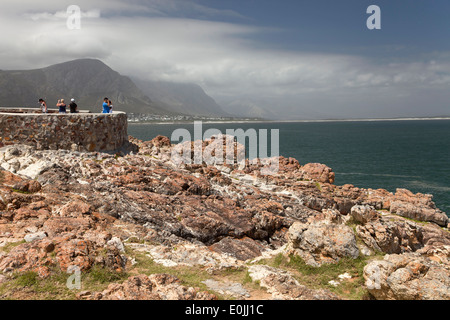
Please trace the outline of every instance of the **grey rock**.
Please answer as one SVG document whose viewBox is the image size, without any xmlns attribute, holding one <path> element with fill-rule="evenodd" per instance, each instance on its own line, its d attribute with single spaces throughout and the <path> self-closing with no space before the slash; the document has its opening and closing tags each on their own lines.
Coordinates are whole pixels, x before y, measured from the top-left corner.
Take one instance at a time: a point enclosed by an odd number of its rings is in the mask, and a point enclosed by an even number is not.
<svg viewBox="0 0 450 320">
<path fill-rule="evenodd" d="M 447 246 L 440 251 L 436 251 L 432 254 L 428 251 L 429 256 L 424 256 L 419 253 L 411 253 L 386 255 L 384 260 L 379 260 L 373 261 L 365 267 L 363 275 L 365 280 L 365 284 L 370 294 L 377 299 L 382 300 L 450 300 L 450 269 L 449 265 L 450 247 Z"/>
<path fill-rule="evenodd" d="M 368 222 L 374 220 L 378 220 L 379 216 L 378 212 L 371 206 L 367 205 L 356 205 L 351 208 L 351 215 L 355 221 L 364 224 Z"/>
<path fill-rule="evenodd" d="M 308 224 L 296 222 L 291 226 L 288 232 L 288 240 L 292 253 L 300 255 L 306 264 L 318 267 L 324 263 L 335 263 L 344 257 L 349 257 L 356 259 L 359 255 L 359 250 L 357 246 L 355 234 L 351 228 L 345 225 L 331 223 L 324 221 L 319 221 Z"/>
<path fill-rule="evenodd" d="M 34 233 L 25 235 L 24 240 L 27 242 L 32 242 L 36 240 L 41 240 L 47 237 L 48 236 L 46 232 L 38 232 Z"/>
</svg>

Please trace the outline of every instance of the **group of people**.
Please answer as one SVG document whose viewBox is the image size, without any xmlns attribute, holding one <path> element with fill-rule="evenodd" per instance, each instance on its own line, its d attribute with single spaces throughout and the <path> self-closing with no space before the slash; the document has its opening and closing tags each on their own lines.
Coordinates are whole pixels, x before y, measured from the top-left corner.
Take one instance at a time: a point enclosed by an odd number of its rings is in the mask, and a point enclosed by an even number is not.
<svg viewBox="0 0 450 320">
<path fill-rule="evenodd" d="M 64 99 L 59 99 L 56 105 L 57 108 L 59 113 L 63 114 L 67 113 L 67 106 Z M 75 99 L 71 98 L 71 102 L 69 105 L 70 113 L 78 113 L 78 107 L 76 103 L 75 104 Z M 42 99 L 39 99 L 40 106 L 42 113 L 48 113 L 48 109 L 47 104 L 45 100 L 41 98 Z"/>
<path fill-rule="evenodd" d="M 113 111 L 113 105 L 111 101 L 106 96 L 104 99 L 103 105 L 103 109 L 102 113 L 112 113 Z M 64 99 L 59 99 L 56 105 L 57 109 L 58 107 L 58 112 L 62 114 L 68 113 L 67 112 L 67 106 Z M 76 103 L 75 104 L 75 99 L 71 98 L 71 102 L 69 105 L 70 113 L 78 113 L 78 107 Z M 40 106 L 42 113 L 48 113 L 48 109 L 47 104 L 45 100 L 41 98 L 42 99 L 39 99 Z"/>
</svg>

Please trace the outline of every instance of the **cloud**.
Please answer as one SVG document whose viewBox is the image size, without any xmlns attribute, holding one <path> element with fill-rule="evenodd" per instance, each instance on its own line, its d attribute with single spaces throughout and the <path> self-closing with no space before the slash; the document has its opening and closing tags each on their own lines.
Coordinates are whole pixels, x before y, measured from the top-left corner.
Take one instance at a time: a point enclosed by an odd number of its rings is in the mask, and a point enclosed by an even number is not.
<svg viewBox="0 0 450 320">
<path fill-rule="evenodd" d="M 232 10 L 219 10 L 201 5 L 197 2 L 183 0 L 125 1 L 121 0 L 77 1 L 82 11 L 82 26 L 80 30 L 69 30 L 66 25 L 67 9 L 63 3 L 55 5 L 53 1 L 35 1 L 25 0 L 24 5 L 18 6 L 12 1 L 2 1 L 0 13 L 0 29 L 9 31 L 0 33 L 0 69 L 25 69 L 41 67 L 73 59 L 89 57 L 100 59 L 122 74 L 157 80 L 198 83 L 211 95 L 224 105 L 251 105 L 253 109 L 262 108 L 286 117 L 293 115 L 300 117 L 309 112 L 311 117 L 362 114 L 395 114 L 405 112 L 420 111 L 416 97 L 420 94 L 438 91 L 437 98 L 443 101 L 446 96 L 444 92 L 450 83 L 450 53 L 433 53 L 406 61 L 392 58 L 382 62 L 373 57 L 345 54 L 276 50 L 267 45 L 262 49 L 254 44 L 257 38 L 268 33 L 282 32 L 281 30 L 249 24 L 245 17 Z M 441 112 L 442 106 L 435 111 Z"/>
</svg>

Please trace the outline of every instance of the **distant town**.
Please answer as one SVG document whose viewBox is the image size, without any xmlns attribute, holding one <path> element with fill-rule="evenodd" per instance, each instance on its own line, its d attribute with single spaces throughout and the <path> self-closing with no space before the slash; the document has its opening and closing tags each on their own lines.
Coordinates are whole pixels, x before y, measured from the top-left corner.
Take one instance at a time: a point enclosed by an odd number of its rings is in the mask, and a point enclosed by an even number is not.
<svg viewBox="0 0 450 320">
<path fill-rule="evenodd" d="M 144 123 L 165 122 L 169 123 L 174 122 L 190 122 L 194 121 L 213 122 L 223 122 L 246 121 L 260 121 L 263 119 L 257 118 L 238 118 L 234 117 L 206 116 L 200 116 L 178 115 L 158 115 L 154 114 L 134 113 L 128 113 L 128 123 Z"/>
</svg>

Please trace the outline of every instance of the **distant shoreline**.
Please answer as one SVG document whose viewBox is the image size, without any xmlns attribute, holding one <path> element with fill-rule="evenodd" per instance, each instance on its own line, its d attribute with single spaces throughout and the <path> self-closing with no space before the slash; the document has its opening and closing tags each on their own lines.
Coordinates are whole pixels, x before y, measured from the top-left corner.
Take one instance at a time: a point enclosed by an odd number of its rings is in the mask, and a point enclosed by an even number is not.
<svg viewBox="0 0 450 320">
<path fill-rule="evenodd" d="M 168 124 L 166 125 L 181 124 L 189 124 L 195 121 L 200 121 L 203 123 L 213 124 L 228 123 L 298 123 L 321 122 L 371 122 L 394 121 L 419 121 L 442 120 L 450 120 L 450 117 L 439 117 L 427 118 L 421 117 L 423 118 L 391 118 L 369 119 L 329 119 L 307 120 L 249 120 L 245 119 L 239 120 L 240 119 L 232 120 L 209 120 L 169 121 L 159 121 L 155 122 L 149 121 L 137 122 L 133 121 L 129 121 L 128 124 L 152 124 L 161 125 Z"/>
</svg>

